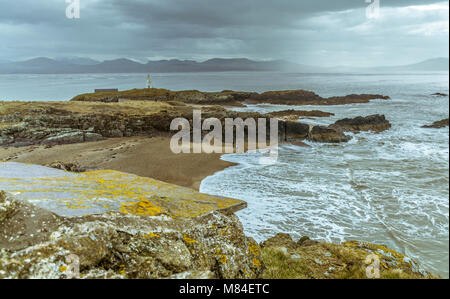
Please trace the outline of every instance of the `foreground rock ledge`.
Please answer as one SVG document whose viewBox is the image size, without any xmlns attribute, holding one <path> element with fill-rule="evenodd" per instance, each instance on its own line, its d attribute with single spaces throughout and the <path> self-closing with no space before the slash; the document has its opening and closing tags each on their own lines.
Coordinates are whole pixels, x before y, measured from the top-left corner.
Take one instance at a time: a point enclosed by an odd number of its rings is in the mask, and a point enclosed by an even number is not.
<svg viewBox="0 0 450 299">
<path fill-rule="evenodd" d="M 215 211 L 190 219 L 161 216 L 143 216 L 113 212 L 69 218 L 62 217 L 0 192 L 0 278 L 16 278 L 23 279 L 36 278 L 53 279 L 66 278 L 74 260 L 79 259 L 80 278 L 219 278 L 258 278 L 263 270 L 259 245 L 252 239 L 245 236 L 240 222 L 236 216 Z"/>
<path fill-rule="evenodd" d="M 27 279 L 31 278 L 56 279 L 67 278 L 75 260 L 79 265 L 79 278 L 89 279 L 156 278 L 190 278 L 213 279 L 217 278 L 316 279 L 349 278 L 367 279 L 367 257 L 373 255 L 380 259 L 380 278 L 436 278 L 417 267 L 416 263 L 407 257 L 383 246 L 354 241 L 344 243 L 340 245 L 316 242 L 305 236 L 295 243 L 288 234 L 279 234 L 259 245 L 252 239 L 245 236 L 240 222 L 236 216 L 216 211 L 190 219 L 161 216 L 141 216 L 116 212 L 70 218 L 61 217 L 0 191 L 0 278 L 12 278 Z"/>
<path fill-rule="evenodd" d="M 126 214 L 133 214 L 143 216 L 161 216 L 190 218 L 213 212 L 211 211 L 235 212 L 246 207 L 246 203 L 239 200 L 203 194 L 190 189 L 147 178 L 121 172 L 104 170 L 100 171 L 93 171 L 76 174 L 41 166 L 9 162 L 4 163 L 0 162 L 0 190 L 6 190 L 16 195 L 20 199 L 25 200 L 38 206 L 61 216 L 70 217 L 102 213 L 112 211 L 119 211 Z"/>
</svg>

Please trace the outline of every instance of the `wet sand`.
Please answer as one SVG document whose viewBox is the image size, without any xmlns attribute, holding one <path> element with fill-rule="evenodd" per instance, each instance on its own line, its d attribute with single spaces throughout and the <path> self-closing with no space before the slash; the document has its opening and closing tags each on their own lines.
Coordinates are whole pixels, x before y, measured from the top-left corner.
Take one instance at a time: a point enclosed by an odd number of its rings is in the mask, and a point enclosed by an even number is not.
<svg viewBox="0 0 450 299">
<path fill-rule="evenodd" d="M 198 190 L 202 180 L 206 177 L 235 164 L 221 160 L 221 154 L 174 154 L 170 149 L 170 138 L 166 137 L 130 137 L 128 138 L 117 138 L 96 142 L 63 145 L 59 145 L 48 148 L 44 146 L 32 146 L 16 148 L 0 148 L 0 161 L 5 161 L 47 165 L 57 161 L 67 163 L 75 163 L 88 170 L 103 169 L 115 170 L 152 178 L 166 182 Z"/>
</svg>

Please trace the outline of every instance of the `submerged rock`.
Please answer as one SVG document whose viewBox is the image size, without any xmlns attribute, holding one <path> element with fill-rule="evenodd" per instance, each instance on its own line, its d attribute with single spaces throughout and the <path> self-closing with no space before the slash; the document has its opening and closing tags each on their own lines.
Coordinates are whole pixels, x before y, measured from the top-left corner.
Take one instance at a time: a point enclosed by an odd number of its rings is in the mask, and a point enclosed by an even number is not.
<svg viewBox="0 0 450 299">
<path fill-rule="evenodd" d="M 422 128 L 441 128 L 448 127 L 449 125 L 449 120 L 448 118 L 446 119 L 442 119 L 444 120 L 434 122 L 433 124 L 429 125 L 422 126 Z"/>
<path fill-rule="evenodd" d="M 386 119 L 384 115 L 372 115 L 365 117 L 357 117 L 352 119 L 348 118 L 336 122 L 329 128 L 334 128 L 352 132 L 357 133 L 361 131 L 373 131 L 378 133 L 382 132 L 391 128 L 390 122 Z"/>
<path fill-rule="evenodd" d="M 448 94 L 442 93 L 435 93 L 433 94 L 432 95 L 432 96 L 443 97 L 448 97 Z"/>
</svg>

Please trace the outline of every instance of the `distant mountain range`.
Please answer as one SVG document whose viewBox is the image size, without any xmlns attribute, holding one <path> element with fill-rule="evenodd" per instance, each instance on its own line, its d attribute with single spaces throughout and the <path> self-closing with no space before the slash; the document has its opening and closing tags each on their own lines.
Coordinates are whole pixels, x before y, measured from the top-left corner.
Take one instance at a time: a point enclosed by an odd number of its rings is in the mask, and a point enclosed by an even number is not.
<svg viewBox="0 0 450 299">
<path fill-rule="evenodd" d="M 16 62 L 0 61 L 0 73 L 5 74 L 63 74 L 86 73 L 164 73 L 187 72 L 213 72 L 236 71 L 281 71 L 310 73 L 351 72 L 384 72 L 407 71 L 449 71 L 449 58 L 437 58 L 410 65 L 398 66 L 364 68 L 350 67 L 345 66 L 339 67 L 331 67 L 327 68 L 291 63 L 283 60 L 265 61 L 255 61 L 244 58 L 236 59 L 230 59 L 216 58 L 201 62 L 189 60 L 170 60 L 150 61 L 146 63 L 141 63 L 125 58 L 100 62 L 89 58 L 74 57 L 68 58 L 53 59 L 42 57 Z"/>
</svg>

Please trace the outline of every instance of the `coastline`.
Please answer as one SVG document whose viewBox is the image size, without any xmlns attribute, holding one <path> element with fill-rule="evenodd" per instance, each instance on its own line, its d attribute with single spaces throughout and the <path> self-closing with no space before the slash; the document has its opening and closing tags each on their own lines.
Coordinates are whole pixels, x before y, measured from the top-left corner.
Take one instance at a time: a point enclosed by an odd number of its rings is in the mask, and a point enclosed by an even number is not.
<svg viewBox="0 0 450 299">
<path fill-rule="evenodd" d="M 190 120 L 190 111 L 200 105 L 177 102 L 162 102 L 143 101 L 86 103 L 73 101 L 69 103 L 33 103 L 33 109 L 21 102 L 3 105 L 3 146 L 0 150 L 0 161 L 38 164 L 75 172 L 109 169 L 151 178 L 197 190 L 205 178 L 236 164 L 222 160 L 223 154 L 186 154 L 174 155 L 170 150 L 167 128 L 169 121 L 175 117 L 185 117 Z M 328 127 L 320 126 L 313 127 L 297 122 L 297 115 L 290 121 L 292 111 L 281 111 L 288 119 L 284 120 L 282 130 L 278 133 L 283 133 L 282 140 L 294 143 L 298 140 L 308 140 L 324 143 L 335 143 L 348 141 L 342 131 L 380 131 L 389 130 L 391 125 L 384 115 L 374 115 L 341 120 Z M 222 107 L 208 105 L 203 107 L 209 117 L 269 117 L 271 114 L 245 113 L 228 111 Z M 303 243 L 289 255 L 296 256 L 304 249 Z M 274 248 L 281 247 L 281 251 L 285 254 L 285 244 L 275 244 Z M 310 277 L 321 278 L 327 269 L 320 269 L 321 273 Z M 270 252 L 265 261 L 279 253 Z M 283 268 L 275 265 L 276 269 Z M 359 261 L 361 257 L 354 257 Z"/>
<path fill-rule="evenodd" d="M 51 147 L 41 146 L 12 147 L 0 149 L 0 161 L 17 162 L 42 165 L 49 165 L 55 162 L 70 163 L 77 165 L 80 169 L 89 170 L 96 170 L 103 169 L 114 170 L 151 178 L 165 182 L 193 189 L 198 191 L 203 179 L 220 171 L 237 164 L 221 160 L 222 154 L 173 154 L 170 149 L 170 137 L 125 137 L 123 138 L 112 138 L 101 141 L 72 144 L 56 145 Z"/>
</svg>

